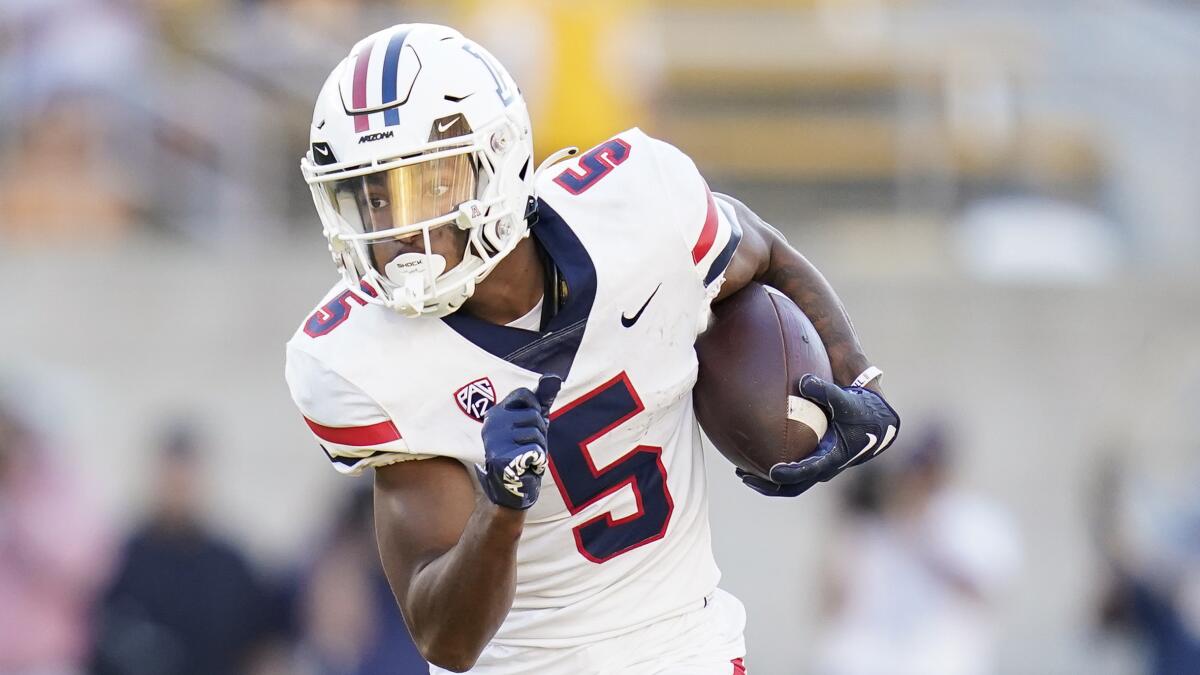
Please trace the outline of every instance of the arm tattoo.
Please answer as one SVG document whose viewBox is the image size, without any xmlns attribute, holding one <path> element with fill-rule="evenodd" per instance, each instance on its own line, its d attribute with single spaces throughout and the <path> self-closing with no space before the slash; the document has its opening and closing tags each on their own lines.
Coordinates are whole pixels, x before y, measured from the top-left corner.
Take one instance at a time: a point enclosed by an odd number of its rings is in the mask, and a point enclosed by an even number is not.
<svg viewBox="0 0 1200 675">
<path fill-rule="evenodd" d="M 780 239 L 772 245 L 771 261 L 762 281 L 782 292 L 799 306 L 814 325 L 824 344 L 829 355 L 835 381 L 839 384 L 848 384 L 869 365 L 847 312 L 835 292 L 818 270 L 801 255 Z"/>
<path fill-rule="evenodd" d="M 821 273 L 801 254 L 789 245 L 781 232 L 764 221 L 743 203 L 726 195 L 719 196 L 733 207 L 743 230 L 754 229 L 769 243 L 769 256 L 759 267 L 755 280 L 770 285 L 783 293 L 799 306 L 814 325 L 825 346 L 831 362 L 835 381 L 839 384 L 848 384 L 870 364 L 864 353 L 850 318 L 835 291 Z"/>
</svg>

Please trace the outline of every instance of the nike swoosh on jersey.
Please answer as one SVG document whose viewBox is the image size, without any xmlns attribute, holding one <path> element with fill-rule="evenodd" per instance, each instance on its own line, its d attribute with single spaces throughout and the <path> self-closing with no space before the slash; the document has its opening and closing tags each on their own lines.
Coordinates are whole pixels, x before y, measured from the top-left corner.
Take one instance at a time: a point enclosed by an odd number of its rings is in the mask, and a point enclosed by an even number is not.
<svg viewBox="0 0 1200 675">
<path fill-rule="evenodd" d="M 661 281 L 645 302 L 633 317 L 628 317 L 623 314 L 622 313 L 621 320 L 622 325 L 627 328 L 633 326 L 638 320 L 657 292 L 661 287 Z"/>
</svg>

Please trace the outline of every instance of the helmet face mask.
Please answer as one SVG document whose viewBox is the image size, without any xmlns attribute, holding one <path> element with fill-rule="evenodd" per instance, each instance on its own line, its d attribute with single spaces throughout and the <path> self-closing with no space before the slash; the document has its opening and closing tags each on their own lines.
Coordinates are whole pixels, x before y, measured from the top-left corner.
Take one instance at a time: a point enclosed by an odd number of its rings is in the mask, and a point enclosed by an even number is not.
<svg viewBox="0 0 1200 675">
<path fill-rule="evenodd" d="M 450 28 L 423 24 L 398 25 L 364 39 L 330 75 L 318 99 L 312 127 L 310 152 L 300 161 L 336 264 L 351 288 L 366 281 L 378 294 L 370 299 L 409 316 L 443 316 L 459 308 L 482 279 L 529 233 L 524 211 L 533 188 L 532 141 L 525 105 L 510 77 L 489 54 Z M 370 91 L 378 91 L 380 100 L 398 99 L 389 107 L 371 99 Z"/>
</svg>

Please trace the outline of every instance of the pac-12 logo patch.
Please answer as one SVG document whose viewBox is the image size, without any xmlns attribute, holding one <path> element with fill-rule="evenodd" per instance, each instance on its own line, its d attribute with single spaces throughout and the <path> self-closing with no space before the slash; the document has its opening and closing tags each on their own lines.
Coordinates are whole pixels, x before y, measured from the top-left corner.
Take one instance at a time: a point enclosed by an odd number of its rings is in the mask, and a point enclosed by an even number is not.
<svg viewBox="0 0 1200 675">
<path fill-rule="evenodd" d="M 494 386 L 488 378 L 484 377 L 471 382 L 457 390 L 455 394 L 455 400 L 462 411 L 474 420 L 482 422 L 485 414 L 496 402 L 496 395 Z"/>
</svg>

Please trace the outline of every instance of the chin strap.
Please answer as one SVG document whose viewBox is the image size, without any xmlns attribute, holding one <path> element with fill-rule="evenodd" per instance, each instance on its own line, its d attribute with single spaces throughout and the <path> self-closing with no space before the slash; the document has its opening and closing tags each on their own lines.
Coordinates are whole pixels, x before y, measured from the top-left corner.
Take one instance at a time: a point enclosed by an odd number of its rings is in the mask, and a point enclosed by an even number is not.
<svg viewBox="0 0 1200 675">
<path fill-rule="evenodd" d="M 579 152 L 578 147 L 570 146 L 572 147 L 563 148 L 553 153 L 544 160 L 538 167 L 534 173 L 533 180 L 535 184 L 541 173 L 550 168 L 555 164 L 568 158 L 573 156 Z"/>
<path fill-rule="evenodd" d="M 539 217 L 538 212 L 540 201 L 536 196 L 532 195 L 528 198 L 524 216 L 527 226 L 527 237 L 529 232 L 538 221 Z"/>
</svg>

